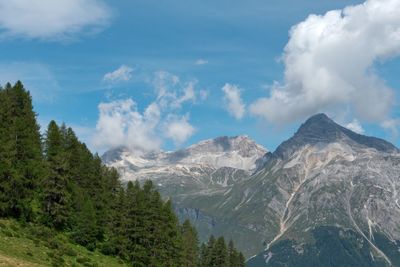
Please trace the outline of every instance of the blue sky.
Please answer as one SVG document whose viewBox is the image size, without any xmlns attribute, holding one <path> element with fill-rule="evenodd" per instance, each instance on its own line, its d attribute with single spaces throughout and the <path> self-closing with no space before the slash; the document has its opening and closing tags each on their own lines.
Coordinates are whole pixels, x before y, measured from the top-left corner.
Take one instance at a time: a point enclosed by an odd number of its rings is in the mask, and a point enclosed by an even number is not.
<svg viewBox="0 0 400 267">
<path fill-rule="evenodd" d="M 289 137 L 308 116 L 318 112 L 326 112 L 341 123 L 366 134 L 388 139 L 397 145 L 398 109 L 400 50 L 396 44 L 400 23 L 396 18 L 384 20 L 376 15 L 378 22 L 367 19 L 369 12 L 379 13 L 385 11 L 374 11 L 376 0 L 369 0 L 365 8 L 345 11 L 339 17 L 323 15 L 328 11 L 362 3 L 364 1 L 344 0 L 260 1 L 197 0 L 189 1 L 168 0 L 164 1 L 142 0 L 137 1 L 63 0 L 55 5 L 49 0 L 43 0 L 35 8 L 28 0 L 12 1 L 0 0 L 0 18 L 6 13 L 10 16 L 0 19 L 0 84 L 20 79 L 32 93 L 36 110 L 43 125 L 52 119 L 71 125 L 82 139 L 93 149 L 101 152 L 113 146 L 126 145 L 143 150 L 150 149 L 175 149 L 205 139 L 223 135 L 231 136 L 245 134 L 271 150 Z M 370 31 L 383 25 L 392 25 L 394 35 L 379 36 L 384 48 L 378 51 L 374 42 L 378 34 Z M 359 29 L 364 34 L 353 41 L 330 41 L 329 34 L 340 38 Z M 312 30 L 326 24 L 335 29 L 339 22 L 344 25 L 315 39 Z M 349 61 L 366 67 L 356 70 L 339 59 L 349 51 Z M 289 35 L 291 27 L 301 22 L 310 29 L 305 32 L 299 27 Z M 398 5 L 395 0 L 385 0 L 387 5 Z M 307 19 L 310 14 L 322 15 L 317 19 Z M 357 42 L 367 44 L 358 48 Z M 364 62 L 363 55 L 371 61 Z M 308 51 L 298 52 L 300 48 Z"/>
</svg>

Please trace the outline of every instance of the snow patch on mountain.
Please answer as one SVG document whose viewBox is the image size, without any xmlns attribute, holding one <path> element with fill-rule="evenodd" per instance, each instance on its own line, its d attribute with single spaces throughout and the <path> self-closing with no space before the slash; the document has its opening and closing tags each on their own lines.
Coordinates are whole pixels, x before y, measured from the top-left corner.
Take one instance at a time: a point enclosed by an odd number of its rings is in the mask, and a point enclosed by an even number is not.
<svg viewBox="0 0 400 267">
<path fill-rule="evenodd" d="M 205 171 L 222 169 L 226 167 L 250 172 L 255 170 L 260 159 L 267 153 L 266 149 L 252 140 L 247 136 L 228 137 L 224 136 L 213 139 L 205 140 L 181 150 L 167 152 L 161 151 L 157 153 L 152 152 L 147 154 L 137 153 L 126 148 L 118 148 L 107 152 L 103 155 L 103 159 L 106 164 L 117 169 L 120 173 L 123 180 L 135 180 L 147 175 L 151 179 L 153 175 L 161 174 L 165 175 L 169 173 L 181 176 L 191 175 L 196 176 L 203 175 Z M 226 186 L 228 177 L 221 183 Z"/>
</svg>

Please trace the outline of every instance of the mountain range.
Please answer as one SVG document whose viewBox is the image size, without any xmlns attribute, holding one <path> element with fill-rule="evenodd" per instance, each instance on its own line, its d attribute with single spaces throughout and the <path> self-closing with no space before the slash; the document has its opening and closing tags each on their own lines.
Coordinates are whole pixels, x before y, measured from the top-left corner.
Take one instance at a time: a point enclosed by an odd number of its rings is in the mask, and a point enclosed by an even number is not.
<svg viewBox="0 0 400 267">
<path fill-rule="evenodd" d="M 104 154 L 103 159 L 105 163 L 118 169 L 124 181 L 152 179 L 162 195 L 173 199 L 176 212 L 181 219 L 189 218 L 198 229 L 202 241 L 210 234 L 221 235 L 234 240 L 238 247 L 250 258 L 247 266 L 400 266 L 400 151 L 392 144 L 381 139 L 357 134 L 341 126 L 323 114 L 318 114 L 305 121 L 291 139 L 284 142 L 273 152 L 269 152 L 246 136 L 224 137 L 208 140 L 174 152 L 160 152 L 137 155 L 126 148 L 113 149 Z"/>
</svg>

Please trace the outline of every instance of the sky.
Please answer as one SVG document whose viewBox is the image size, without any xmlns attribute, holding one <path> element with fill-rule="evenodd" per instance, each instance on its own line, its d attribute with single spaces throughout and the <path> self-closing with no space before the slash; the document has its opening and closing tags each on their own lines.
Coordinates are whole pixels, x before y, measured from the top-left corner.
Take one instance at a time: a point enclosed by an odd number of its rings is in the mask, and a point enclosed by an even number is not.
<svg viewBox="0 0 400 267">
<path fill-rule="evenodd" d="M 175 150 L 205 139 L 221 136 L 247 135 L 272 151 L 283 141 L 293 135 L 300 124 L 313 114 L 324 112 L 341 124 L 357 132 L 386 139 L 399 146 L 400 112 L 399 108 L 400 80 L 400 0 L 319 0 L 251 0 L 247 1 L 231 0 L 133 0 L 13 0 L 0 0 L 0 84 L 21 80 L 32 95 L 39 122 L 44 130 L 51 119 L 70 125 L 80 138 L 95 152 L 101 153 L 113 147 L 126 146 L 139 153 L 160 150 Z"/>
</svg>

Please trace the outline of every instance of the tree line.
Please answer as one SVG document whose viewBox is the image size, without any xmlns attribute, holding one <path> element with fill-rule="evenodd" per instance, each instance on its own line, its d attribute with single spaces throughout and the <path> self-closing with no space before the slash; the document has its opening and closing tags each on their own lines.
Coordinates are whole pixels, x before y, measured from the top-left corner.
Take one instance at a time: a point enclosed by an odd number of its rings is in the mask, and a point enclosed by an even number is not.
<svg viewBox="0 0 400 267">
<path fill-rule="evenodd" d="M 64 124 L 59 125 L 54 121 L 50 122 L 46 131 L 42 136 L 33 108 L 31 96 L 20 81 L 13 86 L 7 83 L 4 88 L 0 88 L 0 218 L 16 218 L 22 222 L 31 222 L 66 233 L 72 241 L 84 246 L 90 250 L 98 250 L 107 255 L 117 256 L 135 266 L 155 266 L 238 267 L 245 266 L 243 254 L 236 250 L 232 241 L 226 244 L 224 239 L 211 237 L 209 241 L 200 245 L 195 228 L 187 220 L 181 225 L 174 213 L 171 200 L 163 200 L 151 181 L 146 181 L 142 186 L 137 182 L 130 182 L 125 186 L 121 184 L 117 171 L 102 164 L 101 158 L 97 154 L 93 155 L 84 143 L 80 142 L 72 129 Z"/>
</svg>

